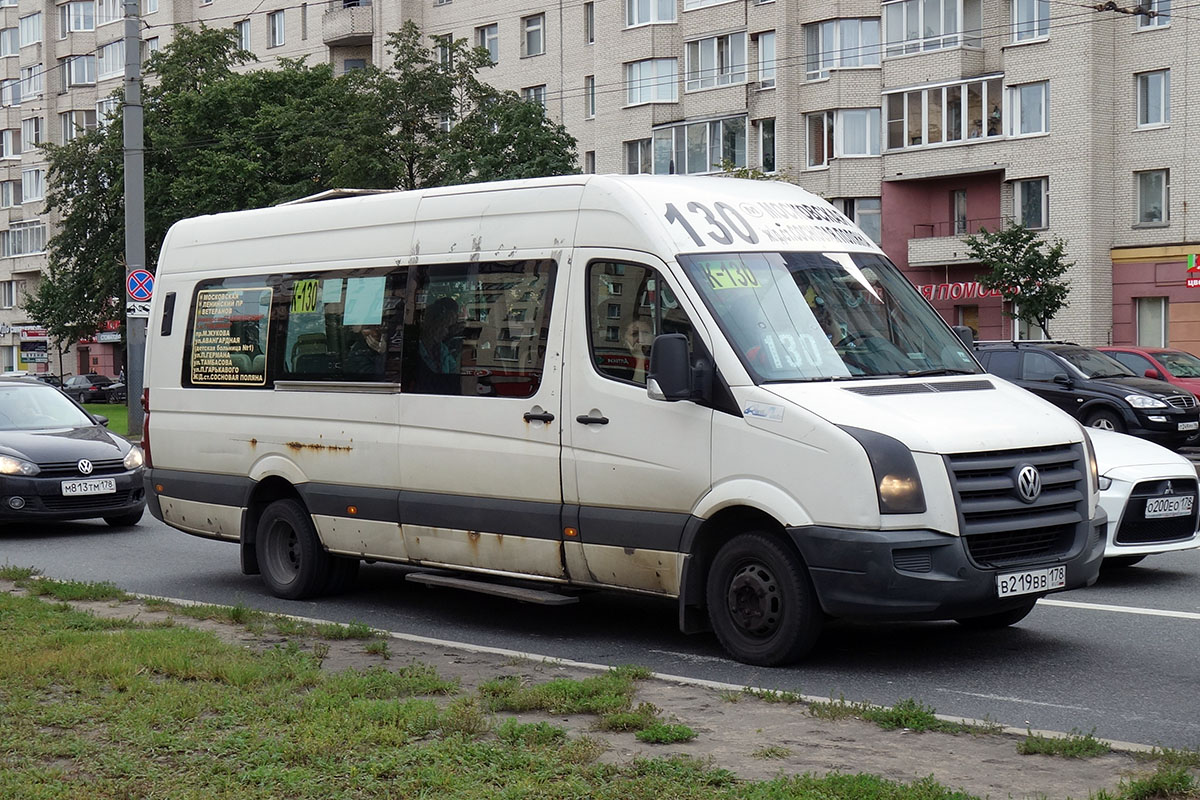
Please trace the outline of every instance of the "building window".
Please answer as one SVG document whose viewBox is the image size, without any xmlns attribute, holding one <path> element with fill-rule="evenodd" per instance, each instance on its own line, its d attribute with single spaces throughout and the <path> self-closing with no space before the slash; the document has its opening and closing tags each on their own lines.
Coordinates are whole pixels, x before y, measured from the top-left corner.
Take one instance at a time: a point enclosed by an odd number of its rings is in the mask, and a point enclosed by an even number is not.
<svg viewBox="0 0 1200 800">
<path fill-rule="evenodd" d="M 1171 0 L 1148 0 L 1148 14 L 1137 14 L 1137 24 L 1139 29 L 1162 27 L 1170 24 L 1171 16 Z"/>
<path fill-rule="evenodd" d="M 595 2 L 585 2 L 583 5 L 584 27 L 584 42 L 589 45 L 595 42 Z"/>
<path fill-rule="evenodd" d="M 141 41 L 140 56 L 142 61 L 146 63 L 152 54 L 160 50 L 160 37 L 151 37 Z"/>
<path fill-rule="evenodd" d="M 595 174 L 596 170 L 595 151 L 585 151 L 584 156 L 584 174 Z"/>
<path fill-rule="evenodd" d="M 590 75 L 584 77 L 584 97 L 585 107 L 584 112 L 586 118 L 594 118 L 596 114 L 596 93 L 595 76 Z"/>
<path fill-rule="evenodd" d="M 9 208 L 20 205 L 21 199 L 21 190 L 19 181 L 6 180 L 8 181 L 0 181 L 0 208 Z"/>
<path fill-rule="evenodd" d="M 62 76 L 62 92 L 75 86 L 89 86 L 96 83 L 96 55 L 73 55 L 59 62 Z"/>
<path fill-rule="evenodd" d="M 16 307 L 17 303 L 17 282 L 13 280 L 8 280 L 4 281 L 0 281 L 0 308 L 9 309 Z"/>
<path fill-rule="evenodd" d="M 849 109 L 836 111 L 834 116 L 835 124 L 835 157 L 860 156 L 875 156 L 880 154 L 880 108 L 868 108 L 866 109 Z"/>
<path fill-rule="evenodd" d="M 653 174 L 653 152 L 651 139 L 646 138 L 624 142 L 626 166 L 625 170 L 626 174 Z"/>
<path fill-rule="evenodd" d="M 894 0 L 883 3 L 883 18 L 887 56 L 895 56 L 958 46 L 962 44 L 978 47 L 981 43 L 980 33 L 982 25 L 981 0 Z"/>
<path fill-rule="evenodd" d="M 43 140 L 42 117 L 33 117 L 22 120 L 21 131 L 21 138 L 25 147 L 31 149 L 33 145 L 40 144 Z"/>
<path fill-rule="evenodd" d="M 1170 122 L 1170 69 L 1136 74 L 1137 112 L 1137 128 L 1166 125 Z"/>
<path fill-rule="evenodd" d="M 856 224 L 871 240 L 877 244 L 881 242 L 881 198 L 847 198 L 842 200 L 837 204 L 844 214 Z"/>
<path fill-rule="evenodd" d="M 45 71 L 41 63 L 19 69 L 20 88 L 19 90 L 22 101 L 41 96 L 44 90 L 43 80 Z"/>
<path fill-rule="evenodd" d="M 343 61 L 343 74 L 366 69 L 367 63 L 366 59 L 358 59 L 348 58 Z"/>
<path fill-rule="evenodd" d="M 834 118 L 833 112 L 820 112 L 806 115 L 807 149 L 807 167 L 812 168 L 822 168 L 827 166 L 833 150 Z"/>
<path fill-rule="evenodd" d="M 17 79 L 4 79 L 0 81 L 0 105 L 7 107 L 10 106 L 19 106 L 21 102 L 20 83 Z"/>
<path fill-rule="evenodd" d="M 19 129 L 4 129 L 0 134 L 0 158 L 7 159 L 18 159 L 22 151 L 20 133 Z"/>
<path fill-rule="evenodd" d="M 1169 170 L 1153 170 L 1135 173 L 1137 200 L 1137 224 L 1165 224 L 1169 222 Z"/>
<path fill-rule="evenodd" d="M 1009 99 L 1010 115 L 1009 136 L 1031 135 L 1047 133 L 1050 127 L 1049 112 L 1048 81 L 1009 87 Z"/>
<path fill-rule="evenodd" d="M 498 63 L 499 49 L 498 23 L 487 24 L 476 28 L 476 45 L 487 50 L 489 55 L 490 60 L 493 64 Z"/>
<path fill-rule="evenodd" d="M 243 20 L 236 21 L 233 25 L 237 47 L 242 50 L 251 50 L 251 30 L 250 19 Z"/>
<path fill-rule="evenodd" d="M 804 26 L 806 46 L 806 80 L 814 80 L 828 78 L 831 69 L 857 67 L 876 67 L 880 65 L 880 23 L 878 19 L 836 19 Z"/>
<path fill-rule="evenodd" d="M 758 34 L 758 76 L 760 88 L 773 88 L 776 84 L 776 31 L 769 31 Z"/>
<path fill-rule="evenodd" d="M 1023 41 L 1047 37 L 1049 32 L 1049 0 L 1012 0 L 1013 41 Z"/>
<path fill-rule="evenodd" d="M 951 208 L 951 212 L 955 235 L 960 235 L 968 232 L 967 199 L 967 192 L 964 188 L 952 191 Z"/>
<path fill-rule="evenodd" d="M 0 257 L 11 257 L 35 254 L 44 252 L 46 244 L 46 224 L 40 221 L 12 222 L 7 231 L 0 231 Z"/>
<path fill-rule="evenodd" d="M 59 39 L 65 39 L 69 33 L 95 30 L 95 3 L 90 0 L 86 2 L 70 2 L 58 7 L 59 11 Z"/>
<path fill-rule="evenodd" d="M 745 82 L 747 61 L 746 52 L 746 34 L 742 32 L 703 39 L 686 43 L 686 90 L 690 91 Z"/>
<path fill-rule="evenodd" d="M 97 102 L 96 106 L 97 110 L 97 121 L 98 127 L 103 127 L 111 117 L 121 112 L 121 108 L 120 101 L 115 97 L 108 97 Z"/>
<path fill-rule="evenodd" d="M 655 174 L 698 174 L 718 171 L 726 164 L 735 168 L 746 167 L 746 139 L 747 117 L 741 116 L 705 122 L 687 123 L 656 129 L 653 133 L 654 163 L 653 168 Z"/>
<path fill-rule="evenodd" d="M 23 17 L 19 19 L 19 36 L 20 46 L 22 47 L 42 42 L 41 12 Z"/>
<path fill-rule="evenodd" d="M 521 88 L 522 99 L 528 102 L 535 102 L 545 108 L 546 104 L 546 84 L 536 86 Z"/>
<path fill-rule="evenodd" d="M 452 67 L 453 42 L 453 36 L 450 32 L 446 34 L 438 35 L 432 37 L 434 54 L 438 63 L 442 68 L 447 70 Z"/>
<path fill-rule="evenodd" d="M 676 0 L 625 0 L 626 10 L 626 26 L 630 27 L 647 24 L 672 22 L 676 22 Z"/>
<path fill-rule="evenodd" d="M 277 47 L 285 44 L 285 21 L 284 10 L 267 14 L 268 36 L 267 47 Z"/>
<path fill-rule="evenodd" d="M 690 10 L 712 5 L 715 5 L 731 1 L 729 0 L 685 0 L 684 5 L 684 10 Z"/>
<path fill-rule="evenodd" d="M 1003 132 L 1002 121 L 1002 81 L 999 77 L 958 84 L 885 94 L 885 105 L 887 116 L 887 148 L 893 149 L 955 143 L 989 137 L 1000 136 Z"/>
<path fill-rule="evenodd" d="M 92 110 L 75 110 L 60 114 L 61 130 L 61 139 L 65 143 L 91 130 L 96 128 L 96 112 Z"/>
<path fill-rule="evenodd" d="M 0 30 L 0 57 L 18 56 L 20 45 L 19 29 L 14 27 Z"/>
<path fill-rule="evenodd" d="M 522 57 L 542 55 L 545 51 L 544 20 L 544 13 L 522 18 Z"/>
<path fill-rule="evenodd" d="M 1018 224 L 1030 229 L 1043 229 L 1049 227 L 1048 213 L 1048 178 L 1033 179 L 1017 181 L 1014 188 L 1015 218 Z"/>
<path fill-rule="evenodd" d="M 43 170 L 38 168 L 22 170 L 22 203 L 43 200 L 45 192 L 45 174 Z"/>
<path fill-rule="evenodd" d="M 99 26 L 123 20 L 123 5 L 122 0 L 96 0 L 96 25 Z"/>
<path fill-rule="evenodd" d="M 660 102 L 677 102 L 677 63 L 675 59 L 650 59 L 626 64 L 627 105 Z"/>
<path fill-rule="evenodd" d="M 760 137 L 761 168 L 764 173 L 776 172 L 775 118 L 766 118 L 759 121 Z"/>
<path fill-rule="evenodd" d="M 1169 323 L 1168 298 L 1164 297 L 1144 297 L 1135 299 L 1136 329 L 1136 344 L 1143 347 L 1167 347 L 1169 342 L 1168 327 Z"/>
<path fill-rule="evenodd" d="M 124 40 L 119 40 L 98 48 L 97 66 L 98 78 L 102 80 L 122 76 L 124 72 Z"/>
<path fill-rule="evenodd" d="M 142 11 L 143 15 L 155 13 L 159 10 L 158 6 L 159 6 L 158 0 L 143 0 L 142 5 Z"/>
</svg>

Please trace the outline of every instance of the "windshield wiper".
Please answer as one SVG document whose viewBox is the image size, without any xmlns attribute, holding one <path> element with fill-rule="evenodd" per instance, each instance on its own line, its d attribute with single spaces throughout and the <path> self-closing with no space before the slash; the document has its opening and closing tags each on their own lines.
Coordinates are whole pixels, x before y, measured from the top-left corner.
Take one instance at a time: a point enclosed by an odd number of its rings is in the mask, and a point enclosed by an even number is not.
<svg viewBox="0 0 1200 800">
<path fill-rule="evenodd" d="M 907 377 L 918 377 L 938 375 L 961 374 L 981 374 L 975 370 L 944 367 L 939 368 L 931 368 L 919 370 L 909 370 L 903 374 Z"/>
</svg>

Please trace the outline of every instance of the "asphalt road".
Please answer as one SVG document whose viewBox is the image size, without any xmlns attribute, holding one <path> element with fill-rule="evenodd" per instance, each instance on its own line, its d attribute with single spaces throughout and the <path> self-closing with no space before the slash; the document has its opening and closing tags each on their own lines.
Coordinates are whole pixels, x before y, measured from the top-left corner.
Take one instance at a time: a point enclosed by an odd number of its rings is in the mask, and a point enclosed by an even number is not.
<svg viewBox="0 0 1200 800">
<path fill-rule="evenodd" d="M 829 624 L 814 656 L 798 666 L 782 669 L 753 668 L 727 659 L 711 635 L 682 636 L 673 603 L 611 593 L 586 594 L 578 605 L 545 608 L 456 590 L 432 589 L 404 581 L 404 568 L 380 564 L 363 566 L 357 590 L 342 598 L 290 603 L 268 595 L 259 578 L 240 575 L 236 545 L 204 540 L 171 529 L 146 516 L 139 527 L 117 531 L 100 522 L 62 523 L 34 529 L 0 528 L 0 563 L 35 567 L 54 578 L 112 582 L 128 591 L 221 604 L 241 603 L 259 609 L 346 622 L 357 621 L 394 631 L 505 648 L 559 658 L 608 664 L 635 663 L 661 672 L 732 683 L 887 704 L 912 697 L 944 713 L 1045 730 L 1093 732 L 1100 738 L 1171 747 L 1200 747 L 1200 551 L 1151 557 L 1135 568 L 1104 573 L 1096 586 L 1046 598 L 1020 625 L 998 632 L 971 632 L 953 623 L 865 625 L 836 622 Z"/>
</svg>

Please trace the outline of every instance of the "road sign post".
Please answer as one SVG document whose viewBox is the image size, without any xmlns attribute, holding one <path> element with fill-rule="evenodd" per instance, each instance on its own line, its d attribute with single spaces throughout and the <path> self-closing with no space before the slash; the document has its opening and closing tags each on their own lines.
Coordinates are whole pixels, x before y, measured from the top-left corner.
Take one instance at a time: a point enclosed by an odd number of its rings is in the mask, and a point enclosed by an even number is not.
<svg viewBox="0 0 1200 800">
<path fill-rule="evenodd" d="M 124 0 L 124 42 L 125 52 L 123 124 L 126 289 L 126 324 L 128 361 L 126 376 L 129 433 L 134 436 L 140 435 L 143 421 L 142 396 L 146 332 L 153 277 L 145 268 L 144 162 L 143 111 L 141 96 L 141 44 L 139 0 Z M 133 295 L 135 286 L 146 295 L 143 299 Z M 144 275 L 149 277 L 148 286 L 144 279 L 135 282 L 134 277 Z M 130 303 L 140 303 L 131 314 Z M 144 307 L 145 315 L 135 313 Z"/>
</svg>

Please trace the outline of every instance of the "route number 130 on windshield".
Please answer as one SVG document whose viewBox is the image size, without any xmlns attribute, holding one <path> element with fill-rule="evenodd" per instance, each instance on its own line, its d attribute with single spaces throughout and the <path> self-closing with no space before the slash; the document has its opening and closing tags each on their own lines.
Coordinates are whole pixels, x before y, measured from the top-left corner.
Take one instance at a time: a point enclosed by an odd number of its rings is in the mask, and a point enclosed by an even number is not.
<svg viewBox="0 0 1200 800">
<path fill-rule="evenodd" d="M 737 289 L 756 289 L 762 286 L 751 270 L 739 261 L 723 260 L 704 260 L 698 262 L 704 271 L 704 275 L 712 290 Z"/>
<path fill-rule="evenodd" d="M 733 245 L 735 235 L 747 244 L 757 244 L 759 240 L 758 235 L 737 210 L 726 202 L 716 202 L 712 209 L 701 203 L 693 201 L 687 204 L 686 209 L 706 228 L 703 232 L 713 242 L 720 245 Z M 710 244 L 673 203 L 667 203 L 665 217 L 668 223 L 679 223 L 698 247 L 706 247 Z"/>
</svg>

